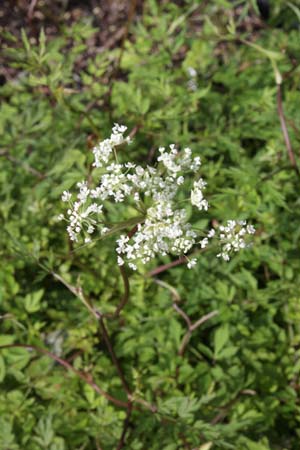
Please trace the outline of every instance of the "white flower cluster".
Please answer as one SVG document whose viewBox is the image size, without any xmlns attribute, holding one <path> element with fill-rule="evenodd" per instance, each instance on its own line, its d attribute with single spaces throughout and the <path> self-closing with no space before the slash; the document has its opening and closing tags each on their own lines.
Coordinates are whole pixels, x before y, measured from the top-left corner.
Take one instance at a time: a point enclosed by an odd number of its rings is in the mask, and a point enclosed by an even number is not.
<svg viewBox="0 0 300 450">
<path fill-rule="evenodd" d="M 247 225 L 246 221 L 242 221 L 228 220 L 226 226 L 219 226 L 220 233 L 219 237 L 220 239 L 222 248 L 220 253 L 216 256 L 222 258 L 227 262 L 230 258 L 230 253 L 236 252 L 249 246 L 245 240 L 246 235 L 251 235 L 255 233 L 255 228 L 251 225 Z"/>
<path fill-rule="evenodd" d="M 191 229 L 191 225 L 186 220 L 185 210 L 173 210 L 170 202 L 158 201 L 153 207 L 149 208 L 145 220 L 142 224 L 138 224 L 136 233 L 130 238 L 124 234 L 117 241 L 118 246 L 116 251 L 119 255 L 118 260 L 119 265 L 124 264 L 124 257 L 128 262 L 130 267 L 136 271 L 136 261 L 140 261 L 145 264 L 157 255 L 166 255 L 170 253 L 178 255 L 185 254 L 189 251 L 196 242 L 197 233 Z"/>
<path fill-rule="evenodd" d="M 99 175 L 99 182 L 97 186 L 92 188 L 84 181 L 77 184 L 79 192 L 74 203 L 70 192 L 65 191 L 62 196 L 62 200 L 70 205 L 66 217 L 60 214 L 60 218 L 68 221 L 67 230 L 71 240 L 77 242 L 83 233 L 85 243 L 90 242 L 91 236 L 96 230 L 102 235 L 109 231 L 106 225 L 107 221 L 104 211 L 105 201 L 111 201 L 122 204 L 126 201 L 138 211 L 139 215 L 124 222 L 123 228 L 130 230 L 130 225 L 135 224 L 133 232 L 121 235 L 117 241 L 118 264 L 123 265 L 125 260 L 133 270 L 137 270 L 137 263 L 141 262 L 145 264 L 158 255 L 186 255 L 196 243 L 202 248 L 206 248 L 208 240 L 214 237 L 215 229 L 211 230 L 205 238 L 199 241 L 198 235 L 187 219 L 186 210 L 178 207 L 178 195 L 184 182 L 190 185 L 189 175 L 198 173 L 201 163 L 200 157 L 193 157 L 191 149 L 187 147 L 180 153 L 173 144 L 167 151 L 164 147 L 159 148 L 159 154 L 156 167 L 143 167 L 129 162 L 120 164 L 117 160 L 116 147 L 124 143 L 130 143 L 129 139 L 123 137 L 127 127 L 115 124 L 110 139 L 106 139 L 93 149 L 94 157 L 94 166 L 104 173 Z M 254 229 L 250 226 L 244 227 L 244 222 L 229 221 L 226 227 L 220 227 L 221 235 L 222 251 L 219 256 L 226 260 L 229 253 L 245 247 L 244 235 L 253 233 Z M 203 194 L 206 184 L 202 178 L 198 178 L 192 185 L 189 202 L 200 211 L 208 209 L 208 203 Z M 190 259 L 186 256 L 189 269 L 197 263 L 195 258 Z M 237 224 L 239 228 L 238 235 L 234 232 Z"/>
<path fill-rule="evenodd" d="M 109 139 L 106 139 L 98 144 L 93 150 L 94 155 L 95 159 L 94 164 L 95 167 L 101 167 L 106 164 L 107 164 L 110 159 L 111 155 L 115 148 L 115 147 L 120 145 L 125 142 L 130 143 L 130 137 L 125 138 L 123 136 L 128 127 L 116 124 L 112 129 L 112 133 Z"/>
<path fill-rule="evenodd" d="M 204 209 L 205 210 L 209 209 L 208 208 L 208 203 L 206 199 L 204 199 L 203 194 L 203 189 L 205 189 L 206 183 L 201 177 L 199 180 L 194 182 L 193 187 L 191 191 L 191 204 L 195 206 L 200 210 Z"/>
<path fill-rule="evenodd" d="M 97 223 L 97 216 L 102 213 L 103 206 L 96 203 L 89 203 L 89 197 L 91 192 L 85 181 L 77 183 L 79 193 L 77 196 L 77 201 L 72 202 L 72 194 L 65 190 L 62 195 L 62 202 L 69 202 L 69 208 L 67 212 L 69 224 L 67 228 L 68 233 L 72 241 L 78 241 L 78 234 L 84 231 L 89 235 L 95 231 L 95 226 Z M 85 242 L 87 243 L 91 241 L 91 237 L 85 236 Z M 60 214 L 59 219 L 63 221 L 64 216 Z"/>
</svg>

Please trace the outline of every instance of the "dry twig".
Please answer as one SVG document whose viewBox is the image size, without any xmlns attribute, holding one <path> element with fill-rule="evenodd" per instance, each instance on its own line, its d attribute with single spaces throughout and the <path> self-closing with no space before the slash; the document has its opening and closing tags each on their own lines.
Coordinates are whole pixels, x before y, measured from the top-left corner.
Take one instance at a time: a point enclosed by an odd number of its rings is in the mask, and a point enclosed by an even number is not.
<svg viewBox="0 0 300 450">
<path fill-rule="evenodd" d="M 91 374 L 85 374 L 76 369 L 67 361 L 61 358 L 47 350 L 36 346 L 20 344 L 11 344 L 5 345 L 0 346 L 0 349 L 17 348 L 23 348 L 29 350 L 33 350 L 37 352 L 45 355 L 49 357 L 55 361 L 62 366 L 76 374 L 80 378 L 85 382 L 91 386 L 96 392 L 104 397 L 109 401 L 113 403 L 117 406 L 124 408 L 128 408 L 128 404 L 124 402 L 113 397 L 105 391 L 98 386 L 93 380 Z"/>
<path fill-rule="evenodd" d="M 46 175 L 40 172 L 26 163 L 18 159 L 11 155 L 10 154 L 7 150 L 0 150 L 0 156 L 2 156 L 13 163 L 20 165 L 28 172 L 40 179 L 44 179 L 46 176 Z"/>
<path fill-rule="evenodd" d="M 283 109 L 282 98 L 282 84 L 277 82 L 277 109 L 281 127 L 288 155 L 292 166 L 299 177 L 300 175 L 299 168 L 298 168 L 295 156 L 292 147 L 288 131 L 285 117 Z"/>
<path fill-rule="evenodd" d="M 203 316 L 193 323 L 188 315 L 184 312 L 182 308 L 179 307 L 178 302 L 181 301 L 180 297 L 178 293 L 175 288 L 167 283 L 160 280 L 154 279 L 155 283 L 167 289 L 171 292 L 173 299 L 173 303 L 172 305 L 174 309 L 185 321 L 188 329 L 183 338 L 180 345 L 178 353 L 181 356 L 183 356 L 187 345 L 192 335 L 192 333 L 204 323 L 212 318 L 218 314 L 218 310 L 215 310 Z"/>
</svg>

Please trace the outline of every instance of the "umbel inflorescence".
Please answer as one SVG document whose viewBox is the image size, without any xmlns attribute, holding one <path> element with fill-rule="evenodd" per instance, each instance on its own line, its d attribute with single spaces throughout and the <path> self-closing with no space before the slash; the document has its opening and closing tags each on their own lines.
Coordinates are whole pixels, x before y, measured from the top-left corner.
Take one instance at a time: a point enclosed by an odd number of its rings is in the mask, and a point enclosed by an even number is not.
<svg viewBox="0 0 300 450">
<path fill-rule="evenodd" d="M 229 261 L 232 253 L 248 246 L 246 236 L 255 233 L 254 227 L 243 221 L 229 220 L 225 226 L 210 229 L 206 235 L 201 237 L 188 220 L 187 209 L 187 201 L 198 211 L 207 211 L 208 203 L 204 196 L 206 182 L 198 175 L 201 164 L 200 156 L 193 157 L 191 149 L 187 148 L 179 152 L 173 144 L 167 149 L 160 147 L 156 165 L 143 167 L 130 162 L 119 163 L 117 152 L 119 146 L 130 143 L 130 137 L 124 137 L 127 127 L 115 124 L 110 137 L 97 145 L 93 150 L 95 167 L 99 173 L 99 183 L 95 186 L 90 186 L 85 180 L 77 184 L 79 191 L 76 198 L 66 190 L 62 196 L 62 201 L 69 204 L 66 216 L 60 214 L 59 218 L 68 222 L 67 230 L 71 240 L 77 242 L 81 239 L 86 243 L 91 242 L 92 238 L 112 234 L 123 229 L 128 232 L 118 236 L 116 243 L 117 260 L 119 265 L 127 264 L 135 271 L 139 263 L 145 264 L 158 255 L 185 255 L 188 268 L 192 268 L 196 263 L 196 259 L 188 256 L 192 248 L 197 245 L 202 249 L 206 247 L 211 239 L 218 240 L 221 249 L 217 256 Z M 106 202 L 120 203 L 120 223 L 112 225 L 107 222 Z M 179 200 L 180 195 L 189 190 L 189 199 Z M 136 213 L 129 218 L 125 217 L 128 209 Z"/>
</svg>

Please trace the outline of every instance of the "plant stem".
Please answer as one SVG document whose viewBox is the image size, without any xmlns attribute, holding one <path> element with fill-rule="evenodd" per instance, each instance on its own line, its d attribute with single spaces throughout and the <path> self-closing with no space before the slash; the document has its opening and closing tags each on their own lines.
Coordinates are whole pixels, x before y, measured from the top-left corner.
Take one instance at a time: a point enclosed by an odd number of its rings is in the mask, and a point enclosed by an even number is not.
<svg viewBox="0 0 300 450">
<path fill-rule="evenodd" d="M 36 346 L 20 344 L 11 344 L 5 345 L 0 346 L 0 349 L 17 348 L 23 348 L 29 350 L 33 350 L 39 353 L 41 353 L 49 357 L 58 363 L 62 366 L 76 374 L 79 377 L 85 382 L 91 386 L 96 392 L 104 397 L 109 401 L 113 403 L 117 406 L 125 408 L 128 408 L 128 404 L 124 402 L 113 397 L 105 391 L 98 386 L 92 379 L 91 375 L 87 375 L 74 368 L 69 362 L 61 358 L 47 350 Z"/>
<path fill-rule="evenodd" d="M 102 315 L 99 319 L 100 330 L 101 330 L 106 346 L 110 354 L 112 361 L 114 365 L 115 366 L 124 389 L 127 395 L 127 396 L 131 397 L 131 392 L 126 380 L 120 364 L 116 355 L 113 348 L 107 329 L 105 325 L 103 316 Z"/>
</svg>

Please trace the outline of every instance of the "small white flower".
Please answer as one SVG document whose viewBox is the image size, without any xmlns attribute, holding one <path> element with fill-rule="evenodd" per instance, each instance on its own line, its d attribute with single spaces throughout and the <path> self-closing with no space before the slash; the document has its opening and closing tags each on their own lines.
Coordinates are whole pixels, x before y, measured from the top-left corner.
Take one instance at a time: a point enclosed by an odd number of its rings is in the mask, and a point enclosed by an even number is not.
<svg viewBox="0 0 300 450">
<path fill-rule="evenodd" d="M 196 91 L 198 86 L 197 85 L 197 71 L 192 67 L 188 67 L 187 70 L 187 72 L 190 78 L 187 83 L 188 88 L 192 91 Z"/>
<path fill-rule="evenodd" d="M 118 123 L 115 123 L 113 128 L 112 131 L 115 134 L 124 134 L 126 132 L 127 128 L 126 126 L 117 124 Z"/>
<path fill-rule="evenodd" d="M 196 91 L 198 86 L 196 81 L 193 77 L 192 79 L 188 80 L 187 85 L 188 89 L 191 91 Z"/>
<path fill-rule="evenodd" d="M 61 197 L 61 198 L 63 202 L 67 202 L 71 199 L 72 195 L 69 191 L 64 191 Z"/>
<path fill-rule="evenodd" d="M 254 229 L 253 225 L 247 225 L 247 229 L 246 227 L 248 234 L 254 234 L 255 232 L 255 227 Z"/>
<path fill-rule="evenodd" d="M 123 257 L 122 259 L 119 255 L 117 258 L 117 262 L 119 266 L 125 265 L 124 264 L 124 262 Z"/>
<path fill-rule="evenodd" d="M 197 263 L 197 259 L 196 258 L 192 258 L 194 259 L 189 260 L 187 264 L 188 269 L 192 269 Z"/>
<path fill-rule="evenodd" d="M 137 175 L 141 176 L 143 175 L 145 171 L 144 170 L 141 166 L 137 166 L 135 169 L 135 170 L 137 174 Z"/>
<path fill-rule="evenodd" d="M 210 230 L 207 235 L 208 238 L 213 238 L 215 235 L 215 229 L 210 229 Z"/>
<path fill-rule="evenodd" d="M 188 66 L 187 71 L 190 77 L 194 77 L 193 78 L 197 76 L 197 72 L 193 67 L 189 67 Z"/>
<path fill-rule="evenodd" d="M 202 190 L 205 189 L 206 183 L 203 179 L 200 178 L 199 180 L 194 182 L 193 187 L 191 191 L 191 201 L 192 205 L 196 206 L 199 210 L 207 210 L 208 208 L 208 203 L 206 199 L 205 200 L 203 194 Z"/>
<path fill-rule="evenodd" d="M 201 240 L 200 243 L 201 249 L 207 248 L 206 247 L 208 244 L 208 238 L 205 238 Z"/>
</svg>

